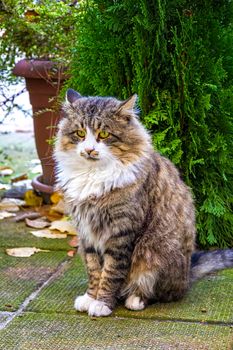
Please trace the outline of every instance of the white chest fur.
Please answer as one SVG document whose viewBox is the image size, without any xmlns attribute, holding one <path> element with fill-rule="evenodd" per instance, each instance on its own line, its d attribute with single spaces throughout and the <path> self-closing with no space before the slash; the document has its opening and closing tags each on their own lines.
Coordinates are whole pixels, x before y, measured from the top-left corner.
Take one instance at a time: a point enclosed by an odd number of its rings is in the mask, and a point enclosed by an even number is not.
<svg viewBox="0 0 233 350">
<path fill-rule="evenodd" d="M 124 165 L 118 160 L 112 156 L 107 157 L 102 160 L 92 161 L 81 158 L 74 150 L 68 154 L 64 152 L 57 152 L 56 156 L 59 162 L 58 169 L 58 183 L 66 192 L 69 201 L 71 202 L 75 201 L 76 203 L 83 200 L 92 195 L 98 197 L 116 188 L 121 188 L 130 184 L 136 181 L 137 176 L 139 169 L 139 164 Z"/>
<path fill-rule="evenodd" d="M 57 174 L 58 186 L 62 188 L 65 192 L 66 198 L 71 205 L 76 207 L 74 215 L 78 223 L 78 230 L 81 238 L 83 238 L 96 248 L 102 251 L 106 240 L 108 238 L 109 232 L 104 232 L 104 236 L 98 237 L 94 234 L 93 234 L 91 226 L 88 220 L 88 214 L 82 217 L 80 214 L 79 207 L 85 199 L 91 196 L 99 197 L 107 193 L 116 188 L 122 188 L 135 182 L 136 181 L 141 168 L 141 162 L 128 165 L 124 165 L 118 159 L 113 156 L 106 146 L 102 145 L 100 152 L 101 156 L 99 160 L 88 160 L 81 156 L 78 147 L 65 152 L 66 151 L 56 151 L 57 167 Z"/>
</svg>

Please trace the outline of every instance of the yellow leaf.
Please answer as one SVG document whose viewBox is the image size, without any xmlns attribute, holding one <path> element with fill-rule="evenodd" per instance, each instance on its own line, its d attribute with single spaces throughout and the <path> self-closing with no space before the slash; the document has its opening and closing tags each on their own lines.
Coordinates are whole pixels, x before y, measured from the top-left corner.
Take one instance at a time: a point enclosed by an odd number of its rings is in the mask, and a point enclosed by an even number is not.
<svg viewBox="0 0 233 350">
<path fill-rule="evenodd" d="M 69 221 L 57 220 L 55 221 L 53 221 L 50 227 L 50 229 L 54 229 L 59 231 L 62 232 L 67 232 L 68 235 L 77 235 L 77 232 L 75 228 Z"/>
<path fill-rule="evenodd" d="M 27 206 L 41 206 L 43 201 L 43 200 L 40 196 L 36 195 L 36 193 L 32 190 L 27 190 L 25 194 L 25 199 L 24 197 Z"/>
<path fill-rule="evenodd" d="M 59 239 L 63 239 L 67 237 L 67 234 L 63 233 L 58 233 L 54 232 L 49 229 L 44 229 L 46 230 L 42 230 L 30 231 L 33 235 L 39 238 L 44 238 L 57 239 L 55 238 Z"/>
<path fill-rule="evenodd" d="M 54 192 L 50 197 L 50 199 L 53 204 L 57 204 L 62 198 L 63 200 L 63 197 L 61 193 L 59 192 Z"/>
<path fill-rule="evenodd" d="M 7 256 L 8 255 L 16 257 L 29 257 L 34 254 L 38 252 L 49 252 L 49 250 L 42 250 L 38 248 L 32 247 L 21 247 L 17 248 L 14 248 L 6 249 Z"/>
</svg>

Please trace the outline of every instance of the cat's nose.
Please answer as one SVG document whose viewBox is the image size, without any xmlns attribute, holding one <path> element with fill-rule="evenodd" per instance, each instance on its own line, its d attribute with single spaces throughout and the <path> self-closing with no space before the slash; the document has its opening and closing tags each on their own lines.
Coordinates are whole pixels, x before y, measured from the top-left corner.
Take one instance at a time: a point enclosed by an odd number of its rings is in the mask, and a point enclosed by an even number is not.
<svg viewBox="0 0 233 350">
<path fill-rule="evenodd" d="M 94 149 L 96 148 L 85 148 L 86 155 L 87 154 L 89 155 L 87 156 L 96 157 L 99 155 L 99 152 Z"/>
<path fill-rule="evenodd" d="M 89 155 L 91 155 L 91 154 L 94 150 L 94 148 L 85 148 L 85 152 Z"/>
</svg>

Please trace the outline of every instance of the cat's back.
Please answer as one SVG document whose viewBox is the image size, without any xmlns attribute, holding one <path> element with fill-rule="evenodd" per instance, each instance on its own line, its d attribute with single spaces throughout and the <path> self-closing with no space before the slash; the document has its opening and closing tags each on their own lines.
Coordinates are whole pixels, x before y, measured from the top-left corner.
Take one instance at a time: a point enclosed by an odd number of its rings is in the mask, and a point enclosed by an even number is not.
<svg viewBox="0 0 233 350">
<path fill-rule="evenodd" d="M 151 194 L 157 197 L 157 199 L 164 196 L 166 197 L 172 196 L 177 197 L 183 196 L 183 199 L 192 202 L 192 197 L 191 192 L 188 186 L 184 182 L 181 177 L 180 173 L 174 164 L 167 158 L 163 156 L 159 153 L 155 151 L 151 151 L 148 163 L 148 178 L 151 183 L 153 190 Z"/>
<path fill-rule="evenodd" d="M 152 219 L 152 225 L 156 226 L 160 225 L 164 227 L 166 226 L 172 228 L 176 231 L 176 235 L 180 234 L 181 236 L 188 235 L 193 238 L 195 234 L 195 211 L 193 197 L 190 188 L 184 183 L 178 170 L 174 164 L 168 159 L 156 152 L 151 152 L 151 163 L 147 182 L 148 192 L 147 190 L 148 197 L 150 216 Z"/>
</svg>

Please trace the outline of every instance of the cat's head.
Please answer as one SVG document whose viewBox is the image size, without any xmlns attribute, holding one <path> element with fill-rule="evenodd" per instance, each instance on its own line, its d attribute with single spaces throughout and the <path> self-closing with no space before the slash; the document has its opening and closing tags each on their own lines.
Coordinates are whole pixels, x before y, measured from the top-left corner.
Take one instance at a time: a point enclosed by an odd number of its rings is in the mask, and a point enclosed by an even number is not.
<svg viewBox="0 0 233 350">
<path fill-rule="evenodd" d="M 111 97 L 84 97 L 70 88 L 67 92 L 66 101 L 63 106 L 64 117 L 60 123 L 57 137 L 56 148 L 56 152 L 66 153 L 73 157 L 77 157 L 81 161 L 87 162 L 95 166 L 99 163 L 106 164 L 114 159 L 125 165 L 136 162 L 147 153 L 150 142 L 150 137 L 139 121 L 136 113 L 135 106 L 137 96 L 135 95 L 123 102 Z"/>
</svg>

